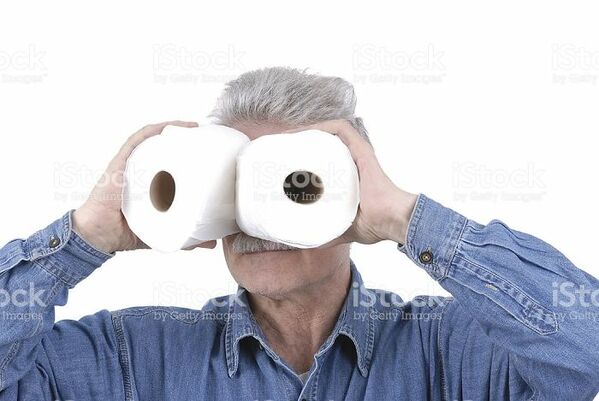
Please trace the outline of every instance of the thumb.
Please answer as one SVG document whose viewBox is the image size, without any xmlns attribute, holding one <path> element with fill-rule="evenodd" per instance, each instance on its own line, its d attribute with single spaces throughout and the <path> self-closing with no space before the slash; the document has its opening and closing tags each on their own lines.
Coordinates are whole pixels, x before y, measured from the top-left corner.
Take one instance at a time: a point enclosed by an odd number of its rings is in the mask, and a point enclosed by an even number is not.
<svg viewBox="0 0 599 401">
<path fill-rule="evenodd" d="M 182 249 L 187 251 L 192 250 L 198 248 L 204 248 L 213 249 L 216 247 L 217 243 L 217 241 L 216 240 L 212 240 L 204 242 L 194 245 L 184 248 Z"/>
</svg>

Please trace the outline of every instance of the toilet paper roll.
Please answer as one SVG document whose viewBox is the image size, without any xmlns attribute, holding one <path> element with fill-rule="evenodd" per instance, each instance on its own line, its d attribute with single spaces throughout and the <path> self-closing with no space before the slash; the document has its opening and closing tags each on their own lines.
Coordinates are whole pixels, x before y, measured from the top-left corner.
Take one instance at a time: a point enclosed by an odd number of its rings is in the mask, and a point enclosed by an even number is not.
<svg viewBox="0 0 599 401">
<path fill-rule="evenodd" d="M 308 130 L 303 132 L 266 135 L 253 140 L 237 156 L 236 213 L 237 223 L 243 232 L 253 236 L 301 248 L 317 247 L 338 237 L 350 227 L 356 215 L 359 202 L 359 184 L 357 168 L 348 149 L 336 135 L 316 130 Z"/>
<path fill-rule="evenodd" d="M 239 231 L 235 218 L 235 169 L 236 157 L 241 148 L 249 142 L 248 137 L 239 131 L 224 126 L 209 125 L 195 128 L 167 126 L 162 134 L 148 138 L 134 149 L 126 164 L 124 179 L 122 211 L 132 231 L 151 248 L 166 252 L 173 251 L 225 236 Z"/>
</svg>

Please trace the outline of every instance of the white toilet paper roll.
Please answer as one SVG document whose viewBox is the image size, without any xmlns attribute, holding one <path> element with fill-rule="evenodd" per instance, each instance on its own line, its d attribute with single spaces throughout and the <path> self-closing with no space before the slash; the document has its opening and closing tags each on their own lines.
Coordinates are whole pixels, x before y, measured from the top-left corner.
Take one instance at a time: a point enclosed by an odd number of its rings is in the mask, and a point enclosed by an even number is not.
<svg viewBox="0 0 599 401">
<path fill-rule="evenodd" d="M 136 147 L 127 162 L 124 179 L 122 211 L 132 231 L 151 248 L 166 252 L 177 250 L 239 231 L 235 221 L 235 164 L 238 151 L 250 141 L 246 135 L 231 128 L 215 125 L 209 125 L 196 128 L 166 127 L 162 134 L 149 138 Z"/>
<path fill-rule="evenodd" d="M 238 226 L 247 234 L 264 239 L 283 243 L 300 248 L 310 248 L 322 245 L 338 237 L 350 227 L 356 215 L 359 202 L 359 184 L 357 168 L 348 149 L 337 136 L 317 130 L 311 130 L 296 133 L 265 135 L 254 140 L 241 151 L 237 158 L 236 214 Z"/>
</svg>

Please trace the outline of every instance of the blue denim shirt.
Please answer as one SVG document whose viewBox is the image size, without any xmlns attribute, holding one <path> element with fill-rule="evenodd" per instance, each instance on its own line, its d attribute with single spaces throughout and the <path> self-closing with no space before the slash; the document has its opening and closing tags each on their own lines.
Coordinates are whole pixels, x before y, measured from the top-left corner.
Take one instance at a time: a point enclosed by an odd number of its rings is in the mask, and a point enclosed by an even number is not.
<svg viewBox="0 0 599 401">
<path fill-rule="evenodd" d="M 531 235 L 516 231 L 497 219 L 484 226 L 420 194 L 409 224 L 406 243 L 397 248 L 452 294 L 453 298 L 418 297 L 406 303 L 397 294 L 365 288 L 354 263 L 351 267 L 353 281 L 333 332 L 316 354 L 305 385 L 285 361 L 273 351 L 249 310 L 245 291 L 212 300 L 200 310 L 160 307 L 137 307 L 114 312 L 102 311 L 77 321 L 54 322 L 54 306 L 66 304 L 68 291 L 113 256 L 94 249 L 72 230 L 70 213 L 24 240 L 13 240 L 0 250 L 0 310 L 0 400 L 139 400 L 143 401 L 200 400 L 591 400 L 599 389 L 599 281 L 576 267 L 556 249 Z"/>
</svg>

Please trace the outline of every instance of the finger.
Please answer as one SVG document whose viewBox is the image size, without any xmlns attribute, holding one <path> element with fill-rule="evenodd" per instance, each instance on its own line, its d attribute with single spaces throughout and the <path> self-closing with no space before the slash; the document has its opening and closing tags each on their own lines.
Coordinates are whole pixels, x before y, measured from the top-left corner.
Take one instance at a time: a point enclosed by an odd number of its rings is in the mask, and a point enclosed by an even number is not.
<svg viewBox="0 0 599 401">
<path fill-rule="evenodd" d="M 199 245 L 198 247 L 202 248 L 213 249 L 217 246 L 217 242 L 216 240 L 212 240 L 210 241 L 204 242 L 200 244 Z"/>
<path fill-rule="evenodd" d="M 305 125 L 307 126 L 302 126 L 287 130 L 281 132 L 284 133 L 294 133 L 308 130 L 312 129 L 316 129 L 312 127 L 316 126 L 314 125 Z"/>
<path fill-rule="evenodd" d="M 183 127 L 190 128 L 197 127 L 200 125 L 196 122 L 187 121 L 177 120 L 172 120 L 174 121 L 170 121 L 165 125 L 170 125 Z"/>
<path fill-rule="evenodd" d="M 125 162 L 135 148 L 144 141 L 149 138 L 156 135 L 161 134 L 165 127 L 170 125 L 188 128 L 198 127 L 198 122 L 192 122 L 176 120 L 155 124 L 147 125 L 129 137 L 129 138 L 121 148 L 113 160 L 111 164 L 115 164 L 120 165 Z"/>
<path fill-rule="evenodd" d="M 318 247 L 318 248 L 325 249 L 329 248 L 342 244 L 346 243 L 348 242 L 344 240 L 343 236 L 341 236 Z"/>
<path fill-rule="evenodd" d="M 189 122 L 177 120 L 174 120 L 146 126 L 138 131 L 130 137 L 124 146 L 124 150 L 130 153 L 132 149 L 148 138 L 159 134 L 163 131 L 165 127 L 170 125 L 175 126 L 190 128 L 199 126 L 196 122 Z"/>
<path fill-rule="evenodd" d="M 319 129 L 338 136 L 342 141 L 350 150 L 354 158 L 364 156 L 365 154 L 372 153 L 372 147 L 347 120 L 333 120 L 314 125 L 314 129 Z"/>
<path fill-rule="evenodd" d="M 325 244 L 320 246 L 319 248 L 329 248 L 337 245 L 350 243 L 355 242 L 354 236 L 353 233 L 353 226 L 346 230 L 346 232 L 337 238 L 330 241 Z"/>
<path fill-rule="evenodd" d="M 354 127 L 346 120 L 331 120 L 322 122 L 286 131 L 290 133 L 313 129 L 324 131 L 337 136 L 349 149 L 355 162 L 366 157 L 373 155 L 373 149 L 370 143 L 364 139 Z"/>
<path fill-rule="evenodd" d="M 217 243 L 217 241 L 216 240 L 212 240 L 210 241 L 202 242 L 202 243 L 194 245 L 184 248 L 182 249 L 187 251 L 192 250 L 198 248 L 202 248 L 213 249 L 216 247 Z"/>
<path fill-rule="evenodd" d="M 326 121 L 305 126 L 299 127 L 284 131 L 287 133 L 293 133 L 313 129 L 324 131 L 336 135 L 348 146 L 351 144 L 362 141 L 366 142 L 360 135 L 356 129 L 350 124 L 348 120 L 330 120 Z"/>
</svg>

